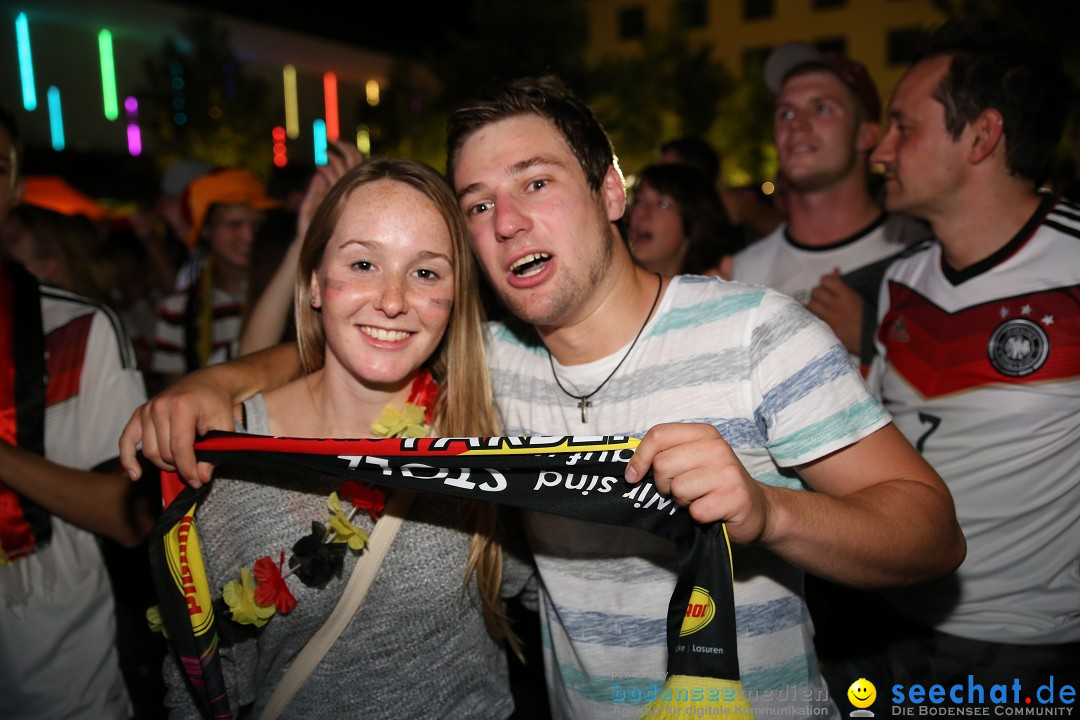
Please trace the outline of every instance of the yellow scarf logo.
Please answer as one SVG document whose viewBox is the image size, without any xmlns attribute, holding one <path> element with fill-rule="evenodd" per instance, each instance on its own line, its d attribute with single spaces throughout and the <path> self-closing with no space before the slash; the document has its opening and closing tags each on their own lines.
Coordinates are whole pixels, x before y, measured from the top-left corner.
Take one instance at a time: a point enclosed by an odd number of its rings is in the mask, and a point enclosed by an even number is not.
<svg viewBox="0 0 1080 720">
<path fill-rule="evenodd" d="M 708 625 L 712 620 L 716 612 L 715 603 L 706 589 L 695 585 L 688 604 L 679 635 L 684 637 L 697 632 Z"/>
<path fill-rule="evenodd" d="M 212 600 L 209 590 L 197 535 L 192 516 L 196 506 L 192 506 L 190 510 L 165 537 L 166 556 L 170 572 L 178 590 L 184 597 L 195 635 L 201 635 L 210 629 L 213 618 Z"/>
</svg>

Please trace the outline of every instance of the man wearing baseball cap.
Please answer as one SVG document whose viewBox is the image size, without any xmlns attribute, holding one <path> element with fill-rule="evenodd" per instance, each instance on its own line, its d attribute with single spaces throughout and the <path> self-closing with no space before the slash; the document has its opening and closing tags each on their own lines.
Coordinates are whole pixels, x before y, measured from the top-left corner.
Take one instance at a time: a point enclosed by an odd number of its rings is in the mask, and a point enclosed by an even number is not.
<svg viewBox="0 0 1080 720">
<path fill-rule="evenodd" d="M 770 286 L 794 297 L 830 325 L 865 374 L 873 357 L 878 287 L 887 264 L 913 241 L 924 239 L 930 232 L 920 223 L 903 215 L 889 215 L 874 201 L 869 184 L 869 156 L 880 139 L 881 101 L 876 87 L 863 63 L 801 43 L 788 43 L 773 50 L 764 66 L 765 83 L 777 96 L 774 129 L 780 172 L 785 182 L 788 222 L 734 256 L 734 280 Z M 833 618 L 874 618 L 881 601 L 874 595 L 841 587 L 810 576 L 806 580 L 806 596 L 816 628 L 816 643 L 824 675 L 834 695 L 841 696 L 854 677 L 871 676 L 888 640 L 876 636 L 877 629 L 872 621 L 854 637 Z"/>
<path fill-rule="evenodd" d="M 226 168 L 198 177 L 189 184 L 184 193 L 185 206 L 191 222 L 191 230 L 187 240 L 190 245 L 200 244 L 205 259 L 197 276 L 187 289 L 168 295 L 159 306 L 153 370 L 171 381 L 200 367 L 235 356 L 246 295 L 248 268 L 255 234 L 262 221 L 262 211 L 278 205 L 266 193 L 263 185 L 248 169 Z"/>
<path fill-rule="evenodd" d="M 778 96 L 773 131 L 788 209 L 788 222 L 734 256 L 734 280 L 773 287 L 794 297 L 827 322 L 859 363 L 867 367 L 873 354 L 873 332 L 877 286 L 884 268 L 882 261 L 902 250 L 910 241 L 927 237 L 928 231 L 908 217 L 887 217 L 870 192 L 868 158 L 880 136 L 881 101 L 877 89 L 864 64 L 844 56 L 823 52 L 806 43 L 791 42 L 774 49 L 764 66 L 765 83 Z"/>
</svg>

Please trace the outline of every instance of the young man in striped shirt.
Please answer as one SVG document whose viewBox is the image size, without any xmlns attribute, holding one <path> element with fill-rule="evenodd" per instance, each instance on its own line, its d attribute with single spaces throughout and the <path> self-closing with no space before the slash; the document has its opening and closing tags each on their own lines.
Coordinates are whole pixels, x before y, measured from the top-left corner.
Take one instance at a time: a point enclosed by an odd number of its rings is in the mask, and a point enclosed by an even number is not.
<svg viewBox="0 0 1080 720">
<path fill-rule="evenodd" d="M 447 149 L 451 180 L 470 229 L 473 248 L 496 291 L 522 327 L 494 323 L 489 329 L 489 359 L 506 433 L 569 435 L 628 434 L 645 437 L 626 474 L 636 482 L 651 468 L 655 488 L 676 498 L 700 522 L 723 520 L 739 549 L 735 562 L 739 658 L 749 702 L 756 710 L 798 703 L 806 714 L 837 714 L 818 672 L 800 586 L 804 569 L 851 585 L 878 586 L 909 583 L 946 573 L 961 561 L 965 550 L 947 490 L 869 394 L 832 332 L 793 300 L 768 290 L 701 278 L 662 279 L 637 267 L 614 225 L 624 212 L 625 190 L 609 140 L 592 113 L 554 78 L 522 79 L 458 111 L 451 120 Z M 641 697 L 663 685 L 667 656 L 666 621 L 675 575 L 673 546 L 642 534 L 543 515 L 529 515 L 524 521 L 540 568 L 547 679 L 553 715 L 560 718 L 616 718 L 643 710 L 619 698 L 619 688 Z M 207 467 L 197 468 L 191 450 L 195 430 L 231 427 L 232 398 L 282 380 L 296 368 L 295 351 L 286 350 L 217 368 L 135 415 L 121 444 L 129 459 L 140 438 L 149 456 L 178 469 L 195 484 L 208 479 Z"/>
</svg>

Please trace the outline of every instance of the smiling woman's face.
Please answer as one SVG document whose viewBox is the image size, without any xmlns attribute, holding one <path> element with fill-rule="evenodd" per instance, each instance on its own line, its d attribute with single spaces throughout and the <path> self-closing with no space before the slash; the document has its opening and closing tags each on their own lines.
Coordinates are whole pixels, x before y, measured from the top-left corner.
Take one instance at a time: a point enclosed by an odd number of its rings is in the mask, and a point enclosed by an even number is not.
<svg viewBox="0 0 1080 720">
<path fill-rule="evenodd" d="M 345 371 L 370 388 L 393 388 L 412 380 L 440 344 L 450 318 L 454 298 L 453 251 L 450 231 L 435 205 L 419 191 L 403 183 L 384 179 L 360 186 L 349 195 L 311 283 L 311 301 L 320 311 L 326 339 L 325 365 L 327 372 Z"/>
</svg>

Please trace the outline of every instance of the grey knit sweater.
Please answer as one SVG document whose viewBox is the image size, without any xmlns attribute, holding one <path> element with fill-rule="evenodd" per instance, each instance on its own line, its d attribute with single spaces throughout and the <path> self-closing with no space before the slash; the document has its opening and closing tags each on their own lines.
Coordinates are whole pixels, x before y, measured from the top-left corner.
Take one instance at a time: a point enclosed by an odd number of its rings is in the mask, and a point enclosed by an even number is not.
<svg viewBox="0 0 1080 720">
<path fill-rule="evenodd" d="M 459 509 L 452 499 L 418 494 L 363 603 L 344 632 L 287 707 L 282 717 L 339 720 L 343 718 L 506 718 L 513 710 L 503 646 L 487 634 L 474 589 L 464 592 L 462 577 L 471 537 L 462 530 Z M 268 555 L 275 561 L 310 530 L 313 519 L 325 523 L 327 496 L 342 485 L 341 477 L 280 475 L 219 466 L 210 494 L 196 515 L 202 552 L 215 598 L 230 579 L 239 579 L 239 565 L 251 569 L 256 559 Z M 253 637 L 239 640 L 220 650 L 233 713 L 257 717 L 295 656 L 332 611 L 354 566 L 355 556 L 347 551 L 343 574 L 321 589 L 307 587 L 294 575 L 286 580 L 299 605 L 289 615 L 276 615 Z M 174 659 L 165 659 L 166 701 L 171 718 L 195 718 L 199 715 Z M 531 567 L 507 552 L 502 591 L 507 598 L 523 590 L 532 573 Z M 268 420 L 261 395 L 245 403 L 248 433 L 269 434 Z M 353 520 L 370 532 L 373 525 L 366 512 Z"/>
</svg>

